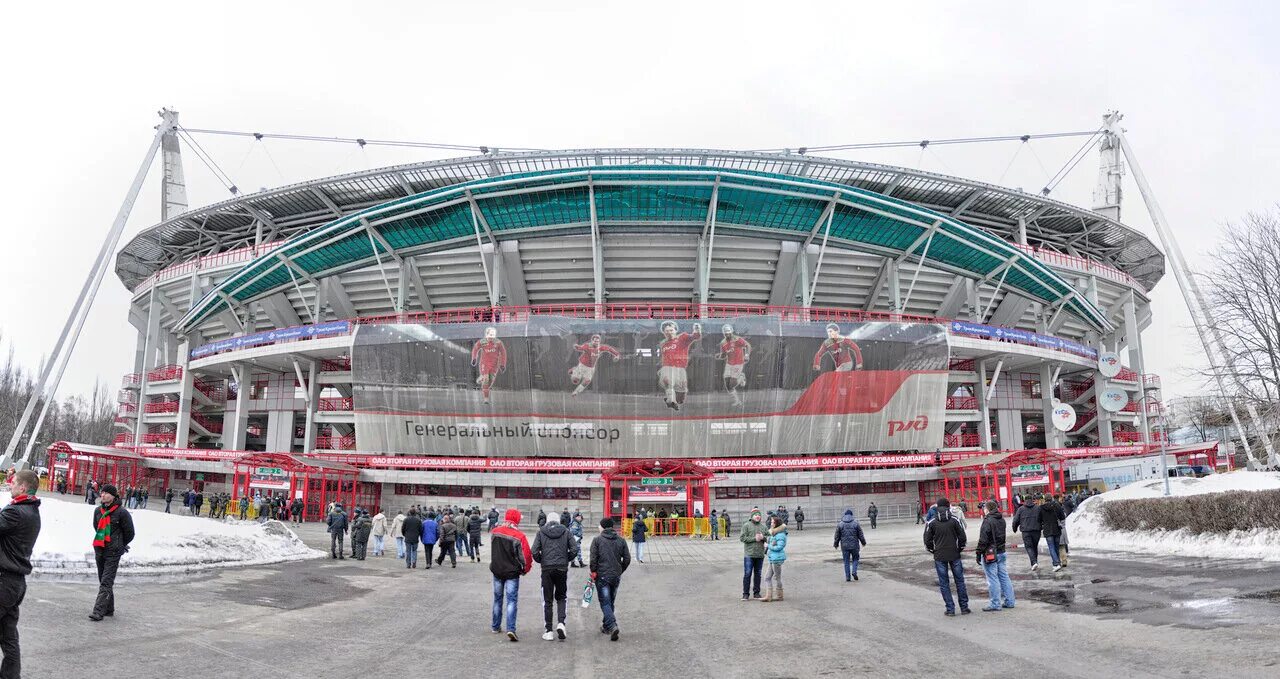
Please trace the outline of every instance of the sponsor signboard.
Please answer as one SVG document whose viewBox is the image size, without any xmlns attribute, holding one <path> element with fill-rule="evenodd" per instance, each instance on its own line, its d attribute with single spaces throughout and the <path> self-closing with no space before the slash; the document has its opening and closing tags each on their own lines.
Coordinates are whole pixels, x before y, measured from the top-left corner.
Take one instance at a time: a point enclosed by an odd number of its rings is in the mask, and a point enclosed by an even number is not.
<svg viewBox="0 0 1280 679">
<path fill-rule="evenodd" d="M 350 334 L 352 325 L 349 321 L 336 321 L 324 323 L 280 329 L 234 337 L 199 346 L 191 350 L 190 357 L 196 359 L 222 352 L 293 340 L 337 336 Z"/>
<path fill-rule="evenodd" d="M 1014 342 L 1067 352 L 1086 358 L 1093 359 L 1098 357 L 1097 350 L 1086 345 L 1052 336 L 1021 330 L 960 321 L 951 321 L 948 330 L 953 334 L 992 340 Z"/>
<path fill-rule="evenodd" d="M 790 323 L 774 315 L 695 320 L 611 320 L 534 315 L 518 323 L 398 324 L 359 326 L 353 345 L 352 368 L 357 443 L 363 452 L 451 453 L 464 456 L 577 455 L 644 457 L 671 455 L 671 451 L 698 450 L 714 456 L 937 449 L 941 447 L 949 352 L 945 325 L 913 323 Z"/>
</svg>

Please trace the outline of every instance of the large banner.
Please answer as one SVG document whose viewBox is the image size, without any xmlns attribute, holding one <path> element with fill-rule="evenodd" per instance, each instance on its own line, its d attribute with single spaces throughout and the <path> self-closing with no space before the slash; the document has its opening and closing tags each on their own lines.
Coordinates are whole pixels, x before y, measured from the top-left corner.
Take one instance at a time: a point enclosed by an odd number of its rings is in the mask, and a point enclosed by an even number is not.
<svg viewBox="0 0 1280 679">
<path fill-rule="evenodd" d="M 949 350 L 945 325 L 909 323 L 792 323 L 770 315 L 701 320 L 605 320 L 533 315 L 520 323 L 409 324 L 360 326 L 355 337 L 352 362 L 355 415 L 360 451 L 473 456 L 561 455 L 617 457 L 740 455 L 937 449 L 942 443 Z"/>
</svg>

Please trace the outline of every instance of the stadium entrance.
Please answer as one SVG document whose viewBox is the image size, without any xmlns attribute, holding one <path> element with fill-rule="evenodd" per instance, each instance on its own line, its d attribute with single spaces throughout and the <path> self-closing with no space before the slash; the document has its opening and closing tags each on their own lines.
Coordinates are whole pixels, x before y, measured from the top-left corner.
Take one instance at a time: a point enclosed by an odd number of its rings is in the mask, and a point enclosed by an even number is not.
<svg viewBox="0 0 1280 679">
<path fill-rule="evenodd" d="M 710 512 L 710 483 L 715 473 L 688 460 L 657 460 L 626 462 L 604 473 L 602 477 L 605 487 L 605 515 L 619 519 L 633 517 L 638 510 L 644 509 L 652 521 L 651 535 L 682 535 L 700 532 L 693 517 Z M 658 518 L 660 512 L 665 516 Z"/>
</svg>

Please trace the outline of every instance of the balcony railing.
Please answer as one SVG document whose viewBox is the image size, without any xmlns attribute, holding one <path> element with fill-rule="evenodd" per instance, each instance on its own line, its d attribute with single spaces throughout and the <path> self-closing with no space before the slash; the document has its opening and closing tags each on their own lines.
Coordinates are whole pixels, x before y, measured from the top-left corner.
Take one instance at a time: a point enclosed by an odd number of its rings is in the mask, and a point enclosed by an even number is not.
<svg viewBox="0 0 1280 679">
<path fill-rule="evenodd" d="M 1143 385 L 1144 389 L 1161 389 L 1162 382 L 1160 376 L 1155 374 L 1143 374 Z"/>
<path fill-rule="evenodd" d="M 122 386 L 126 388 L 135 387 L 139 386 L 141 383 L 141 375 L 138 373 L 132 373 L 128 374 L 125 374 L 122 379 Z"/>
<path fill-rule="evenodd" d="M 332 359 L 322 359 L 320 362 L 320 370 L 323 372 L 349 372 L 351 369 L 351 357 L 340 357 Z"/>
<path fill-rule="evenodd" d="M 1128 274 L 1116 268 L 1084 258 L 1026 245 L 1015 244 L 1014 246 L 1032 255 L 1040 261 L 1050 265 L 1089 273 L 1121 283 L 1142 291 L 1147 291 L 1146 287 Z"/>
<path fill-rule="evenodd" d="M 132 403 L 120 403 L 117 408 L 117 413 L 122 416 L 131 417 L 136 417 L 137 409 L 137 405 Z"/>
<path fill-rule="evenodd" d="M 327 412 L 344 411 L 349 411 L 353 410 L 353 399 L 348 397 L 336 397 L 332 398 L 322 398 L 318 400 L 319 411 Z"/>
<path fill-rule="evenodd" d="M 139 396 L 137 391 L 129 389 L 122 389 L 118 391 L 118 403 L 123 404 L 137 404 Z"/>
<path fill-rule="evenodd" d="M 147 372 L 146 376 L 148 383 L 178 380 L 182 377 L 182 367 L 177 365 L 164 365 Z"/>
<path fill-rule="evenodd" d="M 1119 381 L 1135 383 L 1139 382 L 1139 374 L 1135 371 L 1129 368 L 1122 367 L 1113 380 Z"/>
<path fill-rule="evenodd" d="M 951 371 L 964 372 L 972 372 L 976 370 L 976 359 L 969 359 L 953 358 L 950 359 L 949 368 Z"/>
<path fill-rule="evenodd" d="M 1141 432 L 1122 430 L 1122 431 L 1113 431 L 1113 441 L 1121 443 L 1135 443 L 1143 441 Z"/>
<path fill-rule="evenodd" d="M 975 447 L 980 445 L 980 438 L 978 433 L 960 433 L 958 434 L 945 434 L 943 444 L 945 448 Z"/>
<path fill-rule="evenodd" d="M 946 401 L 946 407 L 948 411 L 957 411 L 976 410 L 978 407 L 978 399 L 974 396 L 949 396 Z"/>
<path fill-rule="evenodd" d="M 223 422 L 220 418 L 216 418 L 202 413 L 193 413 L 191 417 L 192 421 L 196 422 L 203 428 L 213 434 L 221 434 L 223 430 Z"/>
<path fill-rule="evenodd" d="M 196 378 L 193 383 L 193 387 L 215 403 L 221 403 L 227 401 L 227 389 L 226 382 L 221 380 L 208 380 L 201 378 Z"/>
<path fill-rule="evenodd" d="M 178 413 L 180 405 L 177 401 L 163 401 L 144 404 L 144 412 L 148 414 L 155 414 Z"/>
<path fill-rule="evenodd" d="M 172 432 L 150 432 L 142 434 L 142 443 L 150 445 L 163 444 L 167 444 L 172 445 L 176 440 L 176 433 Z"/>
<path fill-rule="evenodd" d="M 1085 393 L 1095 385 L 1092 377 L 1082 382 L 1064 382 L 1061 387 L 1062 394 L 1065 399 L 1069 401 L 1073 401 Z"/>
<path fill-rule="evenodd" d="M 1075 432 L 1082 429 L 1097 417 L 1097 410 L 1091 408 L 1083 410 L 1078 414 L 1076 424 L 1071 428 L 1070 432 Z"/>
<path fill-rule="evenodd" d="M 134 438 L 132 433 L 117 433 L 113 439 L 113 446 L 120 447 L 125 447 L 133 445 Z"/>
<path fill-rule="evenodd" d="M 354 450 L 356 445 L 356 438 L 354 434 L 350 434 L 340 437 L 328 436 L 316 438 L 315 447 L 318 449 L 335 450 Z"/>
</svg>

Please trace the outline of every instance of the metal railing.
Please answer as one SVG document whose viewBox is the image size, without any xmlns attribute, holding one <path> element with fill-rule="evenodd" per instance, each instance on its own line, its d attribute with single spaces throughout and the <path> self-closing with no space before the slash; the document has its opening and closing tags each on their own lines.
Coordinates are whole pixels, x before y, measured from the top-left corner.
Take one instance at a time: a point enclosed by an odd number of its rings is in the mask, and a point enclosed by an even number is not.
<svg viewBox="0 0 1280 679">
<path fill-rule="evenodd" d="M 952 448 L 975 447 L 980 445 L 980 435 L 976 433 L 959 433 L 957 434 L 944 434 L 943 443 L 944 448 Z"/>
<path fill-rule="evenodd" d="M 946 409 L 950 411 L 957 410 L 976 410 L 978 407 L 978 399 L 974 396 L 949 396 L 946 400 Z"/>
<path fill-rule="evenodd" d="M 176 401 L 161 401 L 144 404 L 143 411 L 148 414 L 157 414 L 178 413 L 180 404 Z"/>
<path fill-rule="evenodd" d="M 213 434 L 221 434 L 223 430 L 223 421 L 219 419 L 200 413 L 192 413 L 191 420 L 197 423 L 206 430 Z"/>
<path fill-rule="evenodd" d="M 153 382 L 171 381 L 181 379 L 183 372 L 182 366 L 172 364 L 170 365 L 161 366 L 147 372 L 146 377 L 148 383 Z"/>
<path fill-rule="evenodd" d="M 334 397 L 332 398 L 321 398 L 318 402 L 318 411 L 327 412 L 353 411 L 353 399 L 349 397 Z"/>
<path fill-rule="evenodd" d="M 141 375 L 138 373 L 131 373 L 123 375 L 122 379 L 122 386 L 126 388 L 139 386 L 141 383 Z"/>
<path fill-rule="evenodd" d="M 1114 267 L 1085 258 L 1027 245 L 1012 244 L 1017 248 L 1030 254 L 1038 260 L 1049 265 L 1093 274 L 1131 287 L 1146 292 L 1147 288 L 1128 274 Z"/>
</svg>

